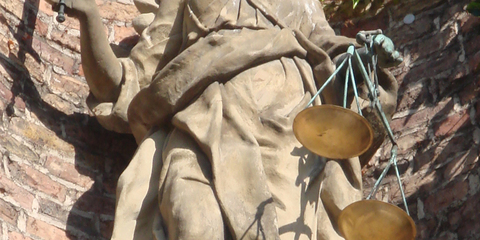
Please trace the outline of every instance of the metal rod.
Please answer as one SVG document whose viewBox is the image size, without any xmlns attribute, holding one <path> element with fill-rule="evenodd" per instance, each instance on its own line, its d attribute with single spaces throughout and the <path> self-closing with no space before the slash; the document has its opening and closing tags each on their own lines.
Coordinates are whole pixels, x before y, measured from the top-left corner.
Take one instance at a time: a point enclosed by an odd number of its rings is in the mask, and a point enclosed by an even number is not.
<svg viewBox="0 0 480 240">
<path fill-rule="evenodd" d="M 396 175 L 398 184 L 399 184 L 399 188 L 401 193 L 403 204 L 404 202 L 405 209 L 408 215 L 410 215 L 406 199 L 402 183 L 399 172 L 398 168 L 397 161 L 396 157 L 395 157 L 393 162 Z"/>
<path fill-rule="evenodd" d="M 370 94 L 370 98 L 379 114 L 381 119 L 384 126 L 387 131 L 388 136 L 392 144 L 391 157 L 386 167 L 379 178 L 374 185 L 372 190 L 367 199 L 370 199 L 377 190 L 379 185 L 385 176 L 389 169 L 393 163 L 395 170 L 399 187 L 406 212 L 409 214 L 408 205 L 405 196 L 400 176 L 396 159 L 397 151 L 398 147 L 387 119 L 383 111 L 380 103 L 378 99 L 376 90 L 373 85 L 369 78 L 359 54 L 355 50 L 355 56 L 357 63 L 360 67 L 360 71 L 368 87 Z"/>
<path fill-rule="evenodd" d="M 348 66 L 348 73 L 346 73 L 351 75 L 351 82 L 354 93 L 355 98 L 357 105 L 358 114 L 362 116 L 363 116 L 360 105 L 358 97 L 358 94 L 355 79 L 352 67 L 351 57 L 349 57 L 348 60 L 349 65 Z"/>
<path fill-rule="evenodd" d="M 327 80 L 317 92 L 311 99 L 308 104 L 307 104 L 305 108 L 306 108 L 312 104 L 314 100 L 324 89 L 332 80 L 334 76 L 338 73 L 343 66 L 347 60 L 347 58 L 345 58 L 342 62 L 330 76 Z"/>
<path fill-rule="evenodd" d="M 375 183 L 370 193 L 367 197 L 367 199 L 371 199 L 371 197 L 375 195 L 377 191 L 380 184 L 387 173 L 389 169 L 395 160 L 396 156 L 397 149 L 397 145 L 394 145 L 391 150 L 391 156 L 389 161 L 381 174 Z"/>
<path fill-rule="evenodd" d="M 391 142 L 396 145 L 395 139 L 394 138 L 393 133 L 390 127 L 387 119 L 383 111 L 380 103 L 377 97 L 376 91 L 370 79 L 369 78 L 362 61 L 358 53 L 357 54 L 356 50 L 354 55 L 357 63 L 359 65 L 360 71 L 369 91 L 369 96 L 371 101 L 377 110 L 379 114 L 383 124 L 387 131 L 388 137 L 389 137 Z"/>
<path fill-rule="evenodd" d="M 344 88 L 344 93 L 343 108 L 346 108 L 347 101 L 348 89 L 349 78 L 349 74 L 346 74 Z"/>
<path fill-rule="evenodd" d="M 64 0 L 60 0 L 58 4 L 59 7 L 58 14 L 56 18 L 57 22 L 61 23 L 65 21 L 65 14 L 64 16 L 65 7 L 66 5 Z"/>
</svg>

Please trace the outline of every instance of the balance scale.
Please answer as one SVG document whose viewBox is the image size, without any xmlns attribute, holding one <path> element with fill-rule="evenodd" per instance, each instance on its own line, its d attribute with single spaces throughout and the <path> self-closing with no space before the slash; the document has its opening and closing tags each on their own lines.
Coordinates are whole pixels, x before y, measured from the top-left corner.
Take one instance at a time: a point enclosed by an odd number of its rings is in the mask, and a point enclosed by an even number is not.
<svg viewBox="0 0 480 240">
<path fill-rule="evenodd" d="M 352 203 L 340 213 L 337 224 L 340 234 L 347 240 L 414 240 L 416 235 L 416 228 L 413 220 L 409 215 L 408 208 L 399 173 L 396 159 L 397 145 L 395 141 L 389 124 L 378 99 L 378 79 L 376 73 L 376 57 L 373 47 L 373 39 L 378 34 L 382 34 L 381 30 L 362 31 L 357 34 L 357 42 L 365 46 L 372 59 L 372 70 L 369 62 L 368 68 L 372 74 L 373 83 L 353 45 L 348 47 L 347 56 L 308 103 L 306 108 L 296 116 L 293 125 L 294 133 L 299 142 L 309 150 L 317 155 L 331 159 L 347 159 L 359 156 L 368 150 L 373 141 L 373 131 L 368 121 L 362 116 L 352 66 L 352 57 L 357 63 L 364 81 L 367 85 L 371 104 L 376 110 L 380 117 L 392 144 L 391 157 L 388 163 L 366 199 Z M 344 96 L 343 107 L 328 104 L 310 107 L 314 100 L 332 80 L 333 78 L 348 62 L 345 78 Z M 377 200 L 370 199 L 378 189 L 381 182 L 392 165 L 394 166 L 404 205 L 405 211 L 394 205 Z M 358 107 L 358 113 L 346 108 L 348 84 L 352 87 Z"/>
</svg>

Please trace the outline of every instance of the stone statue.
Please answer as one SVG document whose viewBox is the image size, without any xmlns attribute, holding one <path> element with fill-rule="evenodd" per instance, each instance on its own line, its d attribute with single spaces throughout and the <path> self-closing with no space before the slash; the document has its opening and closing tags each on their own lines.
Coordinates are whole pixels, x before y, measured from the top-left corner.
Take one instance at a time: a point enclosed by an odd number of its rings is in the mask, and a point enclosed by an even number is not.
<svg viewBox="0 0 480 240">
<path fill-rule="evenodd" d="M 292 121 L 335 68 L 335 63 L 355 40 L 335 35 L 325 18 L 320 0 L 159 0 L 136 0 L 135 5 L 142 14 L 132 22 L 141 37 L 128 58 L 117 59 L 110 47 L 94 0 L 65 0 L 66 13 L 80 20 L 82 64 L 91 93 L 86 102 L 105 129 L 134 134 L 139 146 L 130 164 L 118 181 L 116 214 L 112 239 L 317 239 L 322 240 L 341 239 L 336 230 L 336 220 L 341 210 L 349 204 L 362 198 L 361 166 L 358 158 L 340 161 L 328 160 L 310 153 L 296 140 L 292 131 Z M 380 99 L 387 115 L 392 116 L 396 104 L 397 83 L 391 74 L 382 68 L 379 71 Z M 380 66 L 398 62 L 399 57 L 390 40 L 383 36 L 383 40 L 375 41 L 375 48 L 384 55 Z M 339 104 L 343 90 L 333 83 L 314 104 Z M 368 101 L 362 101 L 362 108 L 368 108 Z M 377 134 L 377 143 L 383 140 L 381 134 Z M 57 0 L 49 0 L 53 5 L 57 4 Z M 370 151 L 370 158 L 378 144 Z M 349 107 L 356 108 L 352 102 Z"/>
</svg>

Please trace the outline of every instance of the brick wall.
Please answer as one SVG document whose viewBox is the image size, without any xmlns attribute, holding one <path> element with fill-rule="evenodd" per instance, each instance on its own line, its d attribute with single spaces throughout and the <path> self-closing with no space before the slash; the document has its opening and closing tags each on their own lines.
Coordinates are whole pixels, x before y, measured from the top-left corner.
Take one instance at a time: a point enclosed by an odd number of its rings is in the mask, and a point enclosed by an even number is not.
<svg viewBox="0 0 480 240">
<path fill-rule="evenodd" d="M 120 173 L 126 166 L 136 147 L 132 137 L 113 133 L 103 129 L 87 110 L 84 100 L 88 94 L 88 87 L 83 76 L 79 52 L 79 23 L 69 17 L 62 25 L 54 20 L 55 15 L 49 4 L 44 1 L 30 0 L 1 0 L 0 5 L 0 208 L 0 218 L 2 239 L 102 239 L 109 238 L 113 224 L 116 182 Z M 128 51 L 128 46 L 137 38 L 129 22 L 138 14 L 131 2 L 104 2 L 98 1 L 109 38 L 116 50 L 121 54 Z"/>
<path fill-rule="evenodd" d="M 111 234 L 114 211 L 116 180 L 135 150 L 134 140 L 129 136 L 117 134 L 104 130 L 86 109 L 85 101 L 88 91 L 80 64 L 78 23 L 69 17 L 62 25 L 54 20 L 55 14 L 44 0 L 0 0 L 0 218 L 2 239 L 108 239 Z M 480 221 L 477 217 L 480 207 L 480 173 L 478 161 L 480 137 L 479 69 L 480 57 L 480 20 L 463 11 L 469 0 L 449 1 L 432 0 L 428 1 L 405 0 L 397 3 L 387 1 L 386 6 L 377 4 L 359 18 L 341 21 L 342 14 L 330 12 L 334 27 L 343 34 L 352 36 L 360 29 L 382 28 L 394 41 L 404 56 L 406 62 L 392 70 L 401 85 L 398 106 L 392 125 L 400 146 L 399 165 L 405 187 L 410 211 L 418 227 L 418 239 L 480 239 Z M 125 55 L 138 38 L 129 23 L 138 13 L 130 0 L 100 1 L 99 5 L 110 41 L 119 55 Z M 367 192 L 385 165 L 389 154 L 386 150 L 380 150 L 364 170 L 365 192 Z M 376 197 L 401 205 L 399 190 L 393 174 L 389 174 Z M 403 24 L 403 17 L 411 12 L 416 18 L 413 24 Z"/>
</svg>

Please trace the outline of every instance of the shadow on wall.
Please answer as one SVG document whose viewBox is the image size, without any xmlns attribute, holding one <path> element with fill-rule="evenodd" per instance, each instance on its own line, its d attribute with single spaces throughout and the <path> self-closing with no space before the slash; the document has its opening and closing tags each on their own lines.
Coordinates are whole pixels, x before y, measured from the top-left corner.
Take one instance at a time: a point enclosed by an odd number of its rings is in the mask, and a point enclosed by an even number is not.
<svg viewBox="0 0 480 240">
<path fill-rule="evenodd" d="M 25 121 L 25 112 L 20 111 L 15 107 L 21 102 L 25 102 L 25 108 L 34 115 L 45 127 L 54 132 L 57 137 L 73 146 L 75 153 L 75 169 L 79 174 L 90 177 L 94 182 L 90 189 L 84 193 L 74 189 L 67 189 L 66 195 L 75 201 L 70 211 L 66 212 L 65 207 L 70 207 L 68 203 L 62 206 L 55 202 L 38 195 L 39 213 L 49 216 L 58 221 L 66 223 L 66 233 L 69 238 L 109 239 L 112 231 L 115 202 L 115 189 L 118 178 L 127 165 L 137 145 L 132 136 L 113 133 L 102 128 L 94 117 L 80 113 L 66 114 L 55 107 L 44 101 L 43 97 L 49 93 L 48 87 L 43 84 L 36 84 L 25 64 L 27 53 L 38 63 L 42 61 L 39 55 L 32 47 L 32 41 L 38 10 L 38 0 L 24 2 L 23 14 L 20 25 L 15 27 L 10 26 L 8 20 L 0 14 L 0 22 L 6 25 L 18 43 L 19 49 L 16 55 L 11 51 L 8 56 L 0 53 L 0 63 L 13 80 L 11 89 L 12 95 L 11 99 L 6 99 L 8 103 L 5 110 L 7 116 L 6 131 L 11 131 L 11 124 Z M 48 146 L 40 146 L 40 148 L 48 154 Z M 17 179 L 12 175 L 13 181 L 23 182 L 22 178 Z"/>
</svg>

